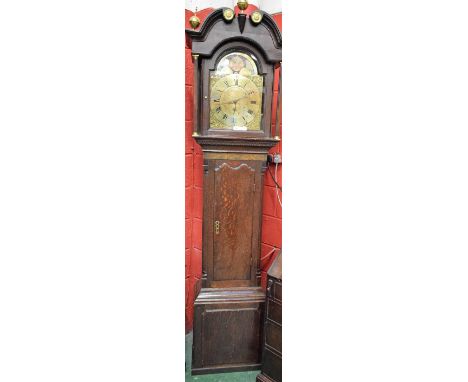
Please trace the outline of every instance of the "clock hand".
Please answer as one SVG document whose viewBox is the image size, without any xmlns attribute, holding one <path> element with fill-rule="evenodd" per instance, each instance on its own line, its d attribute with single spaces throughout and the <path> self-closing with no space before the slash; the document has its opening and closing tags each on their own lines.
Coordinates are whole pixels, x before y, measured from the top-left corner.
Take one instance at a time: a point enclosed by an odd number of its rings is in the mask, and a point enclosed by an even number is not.
<svg viewBox="0 0 468 382">
<path fill-rule="evenodd" d="M 247 94 L 243 96 L 238 98 L 236 101 L 236 102 L 240 100 L 245 98 L 249 98 L 250 96 L 251 95 Z"/>
<path fill-rule="evenodd" d="M 237 98 L 237 99 L 225 102 L 221 102 L 221 104 L 234 104 L 232 103 L 236 104 L 239 100 L 246 98 L 250 97 L 248 96 L 250 95 L 244 95 L 244 96 Z"/>
</svg>

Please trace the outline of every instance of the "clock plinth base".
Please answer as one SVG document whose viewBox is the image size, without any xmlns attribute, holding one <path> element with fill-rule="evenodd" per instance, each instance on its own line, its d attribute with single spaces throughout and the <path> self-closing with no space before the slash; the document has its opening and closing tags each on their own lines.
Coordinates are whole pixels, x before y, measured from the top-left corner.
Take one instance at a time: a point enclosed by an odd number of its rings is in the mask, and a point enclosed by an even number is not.
<svg viewBox="0 0 468 382">
<path fill-rule="evenodd" d="M 202 374 L 254 370 L 259 369 L 261 365 L 261 326 L 265 296 L 265 292 L 259 287 L 242 287 L 240 288 L 202 288 L 194 304 L 193 356 L 192 369 L 192 375 Z"/>
</svg>

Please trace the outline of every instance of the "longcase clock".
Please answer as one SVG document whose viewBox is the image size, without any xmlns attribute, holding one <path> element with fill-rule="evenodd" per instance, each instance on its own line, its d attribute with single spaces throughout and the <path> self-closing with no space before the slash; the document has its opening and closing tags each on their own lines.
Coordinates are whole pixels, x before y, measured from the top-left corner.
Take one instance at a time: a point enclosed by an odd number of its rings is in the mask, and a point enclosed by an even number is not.
<svg viewBox="0 0 468 382">
<path fill-rule="evenodd" d="M 278 143 L 279 138 L 272 129 L 275 117 L 272 113 L 274 86 L 274 71 L 281 66 L 281 34 L 274 21 L 268 14 L 257 11 L 249 16 L 242 13 L 236 14 L 230 8 L 222 8 L 215 11 L 207 18 L 199 30 L 186 30 L 191 39 L 194 68 L 194 138 L 203 150 L 203 239 L 201 288 L 194 305 L 194 324 L 192 374 L 260 369 L 262 326 L 265 293 L 260 286 L 260 255 L 263 179 L 267 164 L 267 151 Z"/>
</svg>

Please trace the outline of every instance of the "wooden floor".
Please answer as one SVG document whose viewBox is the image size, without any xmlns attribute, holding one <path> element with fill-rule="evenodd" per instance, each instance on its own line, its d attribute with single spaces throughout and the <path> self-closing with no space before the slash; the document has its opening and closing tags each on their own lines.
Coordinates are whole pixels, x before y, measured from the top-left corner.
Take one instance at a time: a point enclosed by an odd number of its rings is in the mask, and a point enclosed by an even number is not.
<svg viewBox="0 0 468 382">
<path fill-rule="evenodd" d="M 192 332 L 191 332 L 185 336 L 185 361 L 186 365 L 185 380 L 187 382 L 249 382 L 255 382 L 256 378 L 260 371 L 260 370 L 255 371 L 243 372 L 230 373 L 210 374 L 203 375 L 191 376 L 192 340 Z"/>
</svg>

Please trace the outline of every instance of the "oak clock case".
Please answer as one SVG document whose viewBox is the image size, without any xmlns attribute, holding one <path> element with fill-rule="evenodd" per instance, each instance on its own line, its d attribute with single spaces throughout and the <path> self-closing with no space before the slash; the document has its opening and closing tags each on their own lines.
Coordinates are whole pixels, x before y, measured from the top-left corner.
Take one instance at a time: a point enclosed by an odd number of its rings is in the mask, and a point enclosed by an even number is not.
<svg viewBox="0 0 468 382">
<path fill-rule="evenodd" d="M 230 20 L 223 18 L 224 9 L 218 9 L 209 15 L 198 31 L 186 30 L 191 41 L 194 66 L 194 138 L 203 150 L 203 226 L 202 275 L 200 290 L 194 304 L 194 316 L 192 374 L 198 374 L 259 369 L 261 364 L 262 323 L 264 315 L 265 292 L 260 286 L 260 253 L 263 180 L 267 164 L 266 159 L 268 151 L 279 142 L 271 128 L 274 72 L 281 62 L 281 35 L 273 19 L 267 14 L 263 14 L 262 23 L 255 24 L 248 21 L 242 26 L 242 15 Z"/>
</svg>

